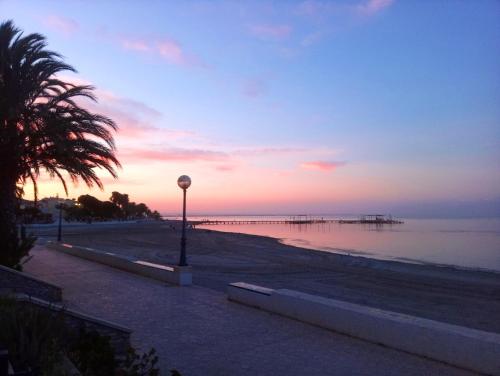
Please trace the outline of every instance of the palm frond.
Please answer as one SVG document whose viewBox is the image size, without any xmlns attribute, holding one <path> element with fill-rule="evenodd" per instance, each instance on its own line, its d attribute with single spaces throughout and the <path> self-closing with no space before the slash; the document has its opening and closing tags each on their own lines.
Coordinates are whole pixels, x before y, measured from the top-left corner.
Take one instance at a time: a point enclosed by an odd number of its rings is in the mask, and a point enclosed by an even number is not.
<svg viewBox="0 0 500 376">
<path fill-rule="evenodd" d="M 97 101 L 93 87 L 89 85 L 77 85 L 64 81 L 56 76 L 63 71 L 77 72 L 74 68 L 64 62 L 61 54 L 48 50 L 45 37 L 37 33 L 25 35 L 9 20 L 0 25 L 0 167 L 10 168 L 16 175 L 16 181 L 23 183 L 31 179 L 37 196 L 37 179 L 42 171 L 46 171 L 50 176 L 58 177 L 67 193 L 67 187 L 63 172 L 65 172 L 74 183 L 80 179 L 89 186 L 104 187 L 95 170 L 104 169 L 115 178 L 120 164 L 115 155 L 115 146 L 113 133 L 118 127 L 112 119 L 100 114 L 93 113 L 80 105 L 82 99 Z"/>
</svg>

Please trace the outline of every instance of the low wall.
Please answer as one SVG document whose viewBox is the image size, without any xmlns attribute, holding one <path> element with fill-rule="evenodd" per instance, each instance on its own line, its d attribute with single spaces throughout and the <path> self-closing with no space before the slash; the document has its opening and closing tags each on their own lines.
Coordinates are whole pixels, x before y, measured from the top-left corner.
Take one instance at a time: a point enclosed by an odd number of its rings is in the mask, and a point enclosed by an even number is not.
<svg viewBox="0 0 500 376">
<path fill-rule="evenodd" d="M 62 291 L 60 287 L 46 282 L 32 276 L 24 272 L 20 272 L 8 267 L 2 266 L 0 264 L 0 293 L 20 293 L 29 295 L 41 299 L 52 302 L 58 302 L 62 300 Z"/>
<path fill-rule="evenodd" d="M 475 371 L 492 375 L 500 375 L 500 334 L 487 332 L 388 311 L 373 308 L 285 289 L 273 290 L 240 282 L 230 284 L 227 291 L 228 299 L 332 330 L 365 340 Z"/>
<path fill-rule="evenodd" d="M 104 252 L 89 248 L 81 247 L 63 243 L 52 242 L 48 242 L 46 247 L 75 256 L 140 275 L 180 286 L 187 286 L 192 284 L 192 271 L 191 267 L 168 266 L 152 263 L 145 261 L 108 252 Z"/>
<path fill-rule="evenodd" d="M 104 336 L 108 336 L 113 347 L 119 356 L 125 356 L 130 345 L 130 340 L 131 330 L 123 326 L 104 320 L 70 309 L 68 309 L 61 305 L 47 302 L 46 301 L 22 294 L 16 294 L 15 299 L 19 302 L 25 304 L 31 304 L 43 309 L 62 313 L 66 324 L 76 336 L 81 328 L 95 331 Z"/>
</svg>

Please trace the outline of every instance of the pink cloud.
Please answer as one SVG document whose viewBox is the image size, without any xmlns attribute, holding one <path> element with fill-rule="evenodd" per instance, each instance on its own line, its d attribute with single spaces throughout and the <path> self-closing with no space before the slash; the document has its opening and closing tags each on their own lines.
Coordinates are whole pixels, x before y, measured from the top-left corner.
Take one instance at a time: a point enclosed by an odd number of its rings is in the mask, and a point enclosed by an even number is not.
<svg viewBox="0 0 500 376">
<path fill-rule="evenodd" d="M 312 161 L 310 162 L 304 162 L 299 165 L 301 168 L 309 170 L 326 171 L 332 171 L 339 167 L 343 166 L 347 163 L 336 161 L 338 162 L 332 161 Z"/>
<path fill-rule="evenodd" d="M 353 7 L 349 2 L 331 1 L 306 0 L 298 4 L 296 8 L 294 13 L 301 16 L 305 16 L 317 20 L 330 16 L 335 13 L 340 14 Z"/>
<path fill-rule="evenodd" d="M 313 15 L 317 14 L 321 5 L 322 4 L 316 1 L 308 0 L 309 1 L 305 1 L 301 2 L 297 8 L 296 13 L 306 15 Z"/>
<path fill-rule="evenodd" d="M 250 29 L 251 34 L 258 37 L 262 39 L 269 39 L 278 40 L 283 39 L 287 37 L 291 34 L 292 28 L 287 25 L 252 25 Z"/>
<path fill-rule="evenodd" d="M 150 38 L 152 39 L 136 38 L 123 37 L 119 38 L 121 45 L 124 49 L 140 53 L 150 54 L 173 65 L 206 67 L 206 66 L 199 57 L 191 53 L 186 52 L 179 42 L 169 38 Z"/>
<path fill-rule="evenodd" d="M 92 111 L 106 115 L 115 121 L 119 128 L 118 133 L 118 137 L 136 138 L 149 136 L 154 132 L 159 132 L 163 130 L 154 124 L 162 117 L 160 113 L 143 103 L 127 98 L 116 97 L 111 94 L 97 90 L 98 103 L 83 100 L 82 105 Z"/>
<path fill-rule="evenodd" d="M 97 95 L 100 102 L 105 103 L 109 105 L 123 110 L 132 113 L 140 114 L 142 116 L 153 118 L 157 118 L 161 117 L 161 113 L 157 110 L 140 101 L 135 100 L 130 98 L 122 97 L 117 96 L 110 92 L 101 90 L 97 90 Z"/>
<path fill-rule="evenodd" d="M 189 63 L 189 59 L 184 52 L 179 44 L 174 41 L 166 39 L 156 43 L 157 50 L 161 57 L 167 61 L 173 64 L 183 65 Z"/>
<path fill-rule="evenodd" d="M 108 176 L 101 176 L 100 179 L 104 185 L 118 185 L 116 184 L 124 185 L 122 184 L 131 185 L 143 185 L 146 183 L 145 182 L 139 179 L 132 179 L 120 177 L 116 179 L 112 177 Z"/>
<path fill-rule="evenodd" d="M 165 135 L 170 139 L 175 139 L 198 136 L 197 135 L 197 133 L 193 131 L 184 130 L 172 129 L 167 129 L 161 128 L 161 133 Z"/>
<path fill-rule="evenodd" d="M 218 171 L 227 172 L 232 171 L 237 167 L 234 165 L 219 165 L 214 168 Z"/>
<path fill-rule="evenodd" d="M 228 159 L 228 155 L 224 152 L 198 149 L 168 148 L 158 150 L 150 149 L 130 149 L 123 148 L 119 150 L 120 158 L 130 161 L 143 160 L 170 161 L 183 161 L 187 162 L 202 161 L 222 161 Z"/>
<path fill-rule="evenodd" d="M 385 8 L 389 7 L 394 1 L 395 0 L 369 0 L 357 6 L 356 10 L 362 14 L 367 15 L 369 16 L 377 13 Z"/>
<path fill-rule="evenodd" d="M 325 33 L 326 32 L 320 31 L 316 31 L 305 36 L 300 42 L 301 46 L 305 47 L 310 46 L 318 42 L 324 37 Z"/>
<path fill-rule="evenodd" d="M 197 133 L 190 131 L 164 128 L 156 124 L 160 121 L 161 114 L 143 103 L 127 98 L 117 98 L 111 101 L 101 99 L 98 104 L 90 103 L 86 107 L 103 114 L 114 120 L 119 126 L 117 137 L 134 138 L 132 139 L 153 137 L 157 140 L 160 138 L 164 140 L 170 140 L 194 136 Z"/>
<path fill-rule="evenodd" d="M 66 17 L 55 15 L 50 15 L 42 21 L 44 25 L 54 30 L 62 33 L 67 36 L 68 36 L 76 32 L 79 28 L 79 23 L 74 20 Z"/>
<path fill-rule="evenodd" d="M 250 79 L 248 80 L 244 83 L 243 92 L 244 95 L 251 98 L 256 98 L 260 96 L 264 95 L 267 90 L 267 85 L 264 79 L 260 78 L 253 78 L 255 79 Z"/>
<path fill-rule="evenodd" d="M 83 106 L 92 111 L 106 115 L 115 121 L 119 128 L 117 138 L 139 138 L 152 137 L 166 139 L 170 140 L 175 139 L 195 136 L 197 133 L 187 130 L 181 130 L 164 128 L 158 125 L 161 120 L 162 116 L 161 112 L 142 102 L 130 98 L 118 96 L 111 92 L 97 88 L 95 92 L 99 102 L 89 101 L 85 99 L 78 101 Z M 58 76 L 58 78 L 68 83 L 76 85 L 92 85 L 92 83 L 79 77 L 69 76 Z"/>
<path fill-rule="evenodd" d="M 141 40 L 127 39 L 123 39 L 121 42 L 124 49 L 142 52 L 146 52 L 150 51 L 150 48 L 146 42 Z"/>
<path fill-rule="evenodd" d="M 355 14 L 360 14 L 366 16 L 370 16 L 374 15 L 393 4 L 395 0 L 363 0 L 347 2 L 321 1 L 317 0 L 305 0 L 296 7 L 295 13 L 299 15 L 308 17 L 316 21 L 324 20 L 333 15 L 342 16 L 351 16 Z"/>
<path fill-rule="evenodd" d="M 264 147 L 260 148 L 242 149 L 234 151 L 233 154 L 237 155 L 246 156 L 252 156 L 273 155 L 291 155 L 303 153 L 308 151 L 310 149 L 302 148 L 291 148 L 293 147 L 283 148 Z"/>
</svg>

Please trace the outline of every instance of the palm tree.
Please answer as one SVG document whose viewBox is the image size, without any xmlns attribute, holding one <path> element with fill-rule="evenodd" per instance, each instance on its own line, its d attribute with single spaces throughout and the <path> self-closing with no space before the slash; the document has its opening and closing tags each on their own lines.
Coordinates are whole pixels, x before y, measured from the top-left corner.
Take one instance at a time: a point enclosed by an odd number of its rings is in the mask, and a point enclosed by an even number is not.
<svg viewBox="0 0 500 376">
<path fill-rule="evenodd" d="M 58 78 L 57 74 L 64 71 L 76 72 L 73 67 L 65 63 L 58 53 L 48 50 L 45 37 L 37 33 L 25 35 L 10 21 L 0 24 L 0 264 L 15 265 L 20 261 L 16 253 L 19 248 L 15 216 L 16 194 L 18 187 L 29 181 L 33 182 L 36 200 L 37 193 L 37 179 L 42 171 L 60 179 L 67 194 L 66 177 L 75 182 L 82 179 L 89 187 L 95 185 L 102 189 L 102 183 L 96 173 L 96 168 L 107 170 L 112 176 L 116 178 L 116 167 L 121 166 L 115 155 L 113 133 L 117 128 L 116 124 L 108 117 L 90 112 L 78 105 L 77 101 L 83 97 L 96 101 L 92 86 L 67 83 Z"/>
</svg>

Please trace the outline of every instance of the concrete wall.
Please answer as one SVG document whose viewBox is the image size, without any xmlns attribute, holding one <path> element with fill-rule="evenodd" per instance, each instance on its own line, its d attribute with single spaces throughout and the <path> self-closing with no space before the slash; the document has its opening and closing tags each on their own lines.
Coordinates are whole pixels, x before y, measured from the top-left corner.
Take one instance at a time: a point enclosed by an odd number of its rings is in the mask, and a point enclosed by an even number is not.
<svg viewBox="0 0 500 376">
<path fill-rule="evenodd" d="M 352 336 L 418 355 L 430 358 L 474 371 L 492 375 L 500 375 L 500 334 L 487 332 L 402 314 L 359 305 L 285 289 L 273 290 L 242 283 L 236 283 L 228 285 L 228 299 L 255 307 Z"/>
<path fill-rule="evenodd" d="M 149 262 L 108 252 L 104 252 L 89 248 L 81 247 L 63 243 L 52 242 L 48 242 L 46 247 L 62 252 L 123 270 L 165 282 L 181 286 L 188 286 L 192 284 L 192 271 L 191 267 L 167 266 Z"/>
<path fill-rule="evenodd" d="M 60 287 L 45 282 L 26 273 L 17 271 L 13 269 L 0 265 L 0 293 L 20 293 L 29 295 L 41 299 L 52 302 L 59 302 L 62 298 L 62 291 Z"/>
</svg>

